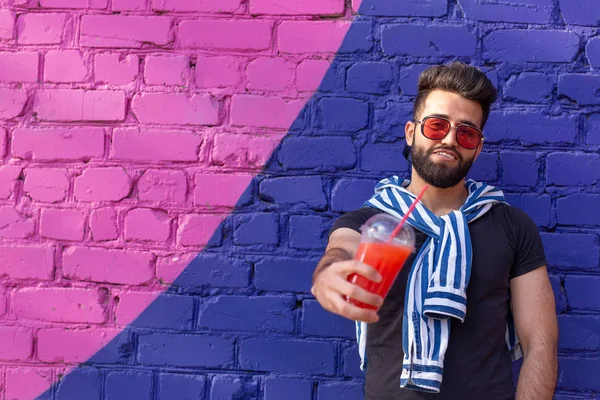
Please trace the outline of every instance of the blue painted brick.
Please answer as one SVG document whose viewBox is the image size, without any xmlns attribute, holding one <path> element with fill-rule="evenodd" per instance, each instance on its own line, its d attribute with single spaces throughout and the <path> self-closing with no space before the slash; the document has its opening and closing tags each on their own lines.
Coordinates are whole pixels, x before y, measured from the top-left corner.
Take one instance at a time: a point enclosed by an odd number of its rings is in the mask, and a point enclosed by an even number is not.
<svg viewBox="0 0 600 400">
<path fill-rule="evenodd" d="M 312 276 L 314 270 L 319 260 L 313 259 L 271 258 L 265 257 L 255 265 L 255 269 L 254 282 L 257 289 L 269 291 L 278 291 L 301 292 L 306 293 L 310 292 Z"/>
<path fill-rule="evenodd" d="M 511 78 L 507 81 L 504 96 L 507 98 L 530 103 L 545 102 L 549 101 L 550 99 L 554 84 L 551 78 L 547 75 L 541 73 L 525 72 L 518 75 L 511 76 Z"/>
<path fill-rule="evenodd" d="M 231 340 L 216 336 L 200 335 L 170 334 L 143 334 L 139 338 L 138 362 L 145 365 L 189 367 L 229 368 L 233 360 L 233 344 Z"/>
<path fill-rule="evenodd" d="M 575 143 L 577 135 L 577 118 L 572 115 L 567 115 L 560 117 L 549 117 L 538 112 L 534 113 L 526 113 L 512 112 L 508 113 L 498 112 L 492 112 L 485 130 L 486 140 L 491 143 L 501 142 L 506 140 L 515 141 L 525 144 L 542 144 L 549 143 L 553 144 L 564 143 Z"/>
<path fill-rule="evenodd" d="M 561 389 L 567 389 L 577 391 L 600 391 L 600 358 L 591 358 L 587 359 L 577 358 L 562 358 L 559 363 L 559 377 L 557 386 Z"/>
<path fill-rule="evenodd" d="M 366 374 L 360 369 L 360 359 L 357 346 L 354 345 L 344 349 L 342 353 L 343 371 L 344 376 L 359 378 L 364 379 Z"/>
<path fill-rule="evenodd" d="M 392 24 L 383 26 L 381 34 L 381 42 L 384 53 L 388 55 L 396 55 L 405 54 L 418 57 L 441 56 L 445 57 L 452 56 L 468 56 L 475 55 L 476 49 L 477 39 L 476 35 L 465 26 L 438 26 L 434 25 L 422 26 L 403 24 Z"/>
<path fill-rule="evenodd" d="M 531 1 L 515 0 L 511 0 L 499 2 L 484 2 L 477 0 L 459 0 L 458 2 L 462 9 L 467 19 L 474 20 L 496 22 L 531 23 L 545 24 L 550 22 L 553 5 L 552 0 L 535 0 Z"/>
<path fill-rule="evenodd" d="M 311 399 L 312 393 L 312 382 L 308 380 L 292 379 L 273 377 L 269 377 L 265 379 L 264 400 L 307 400 Z"/>
<path fill-rule="evenodd" d="M 365 171 L 374 171 L 382 173 L 390 173 L 395 174 L 407 172 L 409 169 L 408 161 L 404 157 L 402 153 L 405 145 L 405 141 L 400 141 L 392 144 L 368 144 L 363 147 L 361 151 L 361 169 Z"/>
<path fill-rule="evenodd" d="M 290 226 L 289 241 L 290 247 L 298 249 L 315 249 L 323 251 L 327 245 L 328 235 L 330 229 L 333 223 L 332 219 L 315 216 L 291 216 L 289 226 Z"/>
<path fill-rule="evenodd" d="M 223 375 L 218 375 L 213 378 L 211 385 L 211 389 L 210 400 L 229 400 L 233 399 L 254 400 L 258 400 L 258 384 L 255 378 L 244 377 Z"/>
<path fill-rule="evenodd" d="M 92 368 L 82 367 L 78 367 L 63 377 L 57 387 L 56 400 L 78 400 L 82 399 L 91 400 L 101 400 L 102 380 L 100 371 Z"/>
<path fill-rule="evenodd" d="M 598 12 L 598 3 L 594 0 L 559 0 L 559 2 L 561 13 L 566 23 L 576 25 L 587 25 L 597 27 L 600 19 Z"/>
<path fill-rule="evenodd" d="M 426 2 L 419 0 L 405 0 L 401 2 L 391 1 L 363 0 L 359 12 L 360 15 L 378 16 L 385 16 L 389 17 L 398 16 L 410 16 L 439 17 L 447 14 L 447 2 L 444 0 L 429 0 Z"/>
<path fill-rule="evenodd" d="M 353 92 L 376 94 L 388 94 L 392 83 L 392 68 L 390 63 L 380 62 L 360 62 L 353 65 L 348 69 L 347 76 L 346 87 L 348 91 Z"/>
<path fill-rule="evenodd" d="M 152 372 L 130 371 L 112 371 L 107 374 L 106 382 L 105 397 L 106 400 L 139 399 L 152 399 Z"/>
<path fill-rule="evenodd" d="M 369 124 L 369 105 L 366 101 L 350 98 L 323 98 L 317 104 L 317 125 L 326 132 L 355 132 L 364 128 Z"/>
<path fill-rule="evenodd" d="M 546 233 L 541 233 L 549 265 L 561 267 L 572 267 L 586 269 L 598 268 L 600 261 L 600 247 L 597 235 L 587 234 Z"/>
<path fill-rule="evenodd" d="M 589 40 L 586 49 L 586 54 L 590 65 L 594 68 L 600 68 L 600 37 L 596 37 Z"/>
<path fill-rule="evenodd" d="M 558 87 L 558 96 L 566 96 L 580 105 L 595 105 L 600 104 L 600 97 L 597 95 L 600 90 L 600 76 L 580 74 L 564 74 L 559 76 Z"/>
<path fill-rule="evenodd" d="M 373 27 L 371 22 L 363 21 L 354 21 L 352 24 L 339 48 L 339 53 L 351 53 L 366 52 L 371 50 L 373 46 L 373 32 L 372 34 Z"/>
<path fill-rule="evenodd" d="M 323 309 L 321 305 L 317 301 L 305 300 L 303 303 L 303 312 L 301 332 L 309 335 L 330 337 L 334 336 L 350 338 L 356 337 L 355 324 L 351 321 L 329 312 Z"/>
<path fill-rule="evenodd" d="M 234 236 L 234 243 L 240 245 L 257 245 L 261 244 L 272 245 L 277 245 L 279 242 L 279 220 L 277 214 L 267 213 L 257 213 L 255 214 L 238 216 Z"/>
<path fill-rule="evenodd" d="M 277 154 L 277 158 L 279 162 L 284 168 L 293 169 L 313 169 L 329 171 L 335 171 L 341 169 L 349 169 L 356 165 L 357 158 L 356 149 L 351 139 L 346 137 L 326 137 L 308 138 L 290 137 L 284 139 Z"/>
<path fill-rule="evenodd" d="M 395 142 L 405 137 L 405 125 L 407 121 L 413 120 L 413 105 L 410 103 L 405 103 L 393 101 L 386 101 L 384 106 L 374 110 L 374 116 L 373 129 L 370 130 L 369 135 L 372 140 L 376 142 L 384 142 L 386 143 Z"/>
<path fill-rule="evenodd" d="M 579 37 L 574 32 L 569 32 L 550 30 L 527 30 L 507 29 L 505 30 L 497 30 L 492 32 L 483 38 L 483 58 L 489 61 L 510 62 L 571 62 L 579 50 Z"/>
<path fill-rule="evenodd" d="M 331 208 L 335 211 L 342 212 L 348 212 L 362 207 L 363 203 L 371 197 L 374 193 L 374 188 L 378 180 L 354 179 L 340 179 L 335 184 L 332 190 Z"/>
<path fill-rule="evenodd" d="M 564 284 L 566 294 L 568 303 L 571 309 L 588 310 L 593 310 L 600 311 L 600 291 L 598 290 L 600 283 L 600 277 L 594 276 L 585 276 L 569 275 L 565 277 Z"/>
<path fill-rule="evenodd" d="M 189 296 L 182 296 L 161 294 L 141 313 L 139 317 L 132 322 L 131 326 L 142 328 L 168 329 L 185 330 L 193 330 L 194 304 L 193 298 Z"/>
<path fill-rule="evenodd" d="M 588 117 L 587 122 L 587 143 L 591 145 L 600 145 L 600 114 L 593 114 Z"/>
<path fill-rule="evenodd" d="M 560 335 L 559 336 L 559 348 L 571 350 L 600 350 L 600 321 L 600 317 L 596 316 L 560 315 L 558 318 Z"/>
<path fill-rule="evenodd" d="M 318 391 L 318 400 L 336 400 L 340 399 L 349 400 L 364 400 L 364 392 L 363 385 L 352 382 L 324 382 L 319 384 Z"/>
<path fill-rule="evenodd" d="M 559 186 L 584 185 L 594 185 L 600 182 L 600 155 L 596 154 L 560 153 L 551 153 L 547 159 L 547 183 Z"/>
<path fill-rule="evenodd" d="M 122 331 L 106 345 L 93 355 L 89 361 L 94 363 L 115 364 L 129 364 L 134 356 L 135 338 L 131 330 L 127 329 Z"/>
<path fill-rule="evenodd" d="M 539 166 L 537 162 L 535 153 L 513 152 L 504 151 L 500 156 L 503 167 L 503 178 L 505 185 L 528 187 L 533 187 L 537 184 L 538 178 Z"/>
<path fill-rule="evenodd" d="M 401 68 L 399 74 L 399 85 L 401 90 L 404 95 L 411 96 L 416 96 L 418 92 L 418 79 L 421 73 L 428 68 L 432 67 L 433 65 L 416 64 L 408 67 Z"/>
<path fill-rule="evenodd" d="M 600 203 L 600 195 L 586 194 L 574 194 L 563 198 L 559 198 L 557 202 L 557 220 L 559 225 L 600 225 L 600 213 L 598 210 Z"/>
<path fill-rule="evenodd" d="M 285 373 L 293 373 L 323 375 L 334 375 L 336 367 L 336 347 L 331 341 L 324 342 L 312 341 L 289 340 L 273 338 L 266 338 L 262 339 L 248 339 L 240 341 L 239 360 L 242 369 L 253 371 L 269 371 Z"/>
<path fill-rule="evenodd" d="M 161 373 L 158 377 L 158 400 L 196 400 L 204 398 L 206 382 L 206 378 L 202 375 L 192 375 L 168 373 Z"/>
<path fill-rule="evenodd" d="M 204 286 L 221 287 L 247 287 L 250 282 L 251 265 L 248 263 L 235 258 L 218 255 L 206 252 L 202 252 L 195 257 L 174 282 L 175 286 L 192 287 Z"/>
<path fill-rule="evenodd" d="M 556 312 L 559 314 L 566 312 L 568 305 L 566 296 L 564 290 L 561 285 L 561 278 L 556 275 L 550 274 L 550 280 L 551 284 L 554 294 L 556 305 Z"/>
<path fill-rule="evenodd" d="M 294 315 L 292 310 L 295 304 L 295 299 L 289 296 L 285 297 L 267 296 L 258 297 L 236 296 L 220 296 L 211 298 L 201 309 L 199 313 L 198 323 L 199 329 L 208 328 L 212 330 L 245 331 L 266 333 L 267 332 L 292 332 L 294 328 Z"/>
<path fill-rule="evenodd" d="M 520 198 L 520 208 L 530 216 L 538 226 L 549 226 L 551 221 L 551 196 L 547 195 L 525 194 Z"/>
<path fill-rule="evenodd" d="M 498 180 L 498 153 L 480 153 L 477 159 L 474 163 L 467 177 L 478 181 L 489 182 L 494 182 Z"/>
<path fill-rule="evenodd" d="M 323 182 L 321 177 L 311 176 L 309 177 L 289 177 L 269 179 L 263 180 L 260 184 L 260 194 L 262 199 L 279 205 L 284 204 L 292 204 L 303 203 L 312 208 L 317 209 L 324 209 L 327 205 L 327 199 L 323 187 Z"/>
</svg>

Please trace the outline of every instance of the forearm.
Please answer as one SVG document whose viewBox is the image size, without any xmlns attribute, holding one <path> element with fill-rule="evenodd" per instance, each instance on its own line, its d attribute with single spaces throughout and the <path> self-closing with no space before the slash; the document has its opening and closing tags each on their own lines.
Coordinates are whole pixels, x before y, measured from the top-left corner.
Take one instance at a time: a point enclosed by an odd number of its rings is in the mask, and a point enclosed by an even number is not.
<svg viewBox="0 0 600 400">
<path fill-rule="evenodd" d="M 558 371 L 557 351 L 555 346 L 545 346 L 537 349 L 531 349 L 526 353 L 519 376 L 517 388 L 516 400 L 552 400 L 555 389 Z"/>
<path fill-rule="evenodd" d="M 313 274 L 312 280 L 313 284 L 317 275 L 322 271 L 335 262 L 346 261 L 351 260 L 352 258 L 351 254 L 347 251 L 341 248 L 329 248 L 325 253 L 319 262 Z"/>
</svg>

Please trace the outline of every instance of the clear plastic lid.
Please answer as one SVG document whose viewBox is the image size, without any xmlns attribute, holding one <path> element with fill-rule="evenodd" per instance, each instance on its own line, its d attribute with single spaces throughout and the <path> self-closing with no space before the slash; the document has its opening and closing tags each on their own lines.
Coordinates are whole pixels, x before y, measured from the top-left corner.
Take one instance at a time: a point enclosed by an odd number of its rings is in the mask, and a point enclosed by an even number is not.
<svg viewBox="0 0 600 400">
<path fill-rule="evenodd" d="M 361 227 L 362 237 L 362 241 L 383 241 L 387 242 L 400 221 L 401 220 L 387 213 L 379 213 L 368 219 Z M 414 249 L 415 241 L 415 236 L 414 229 L 407 223 L 405 223 L 399 233 L 394 238 L 391 243 L 395 245 L 413 247 Z"/>
</svg>

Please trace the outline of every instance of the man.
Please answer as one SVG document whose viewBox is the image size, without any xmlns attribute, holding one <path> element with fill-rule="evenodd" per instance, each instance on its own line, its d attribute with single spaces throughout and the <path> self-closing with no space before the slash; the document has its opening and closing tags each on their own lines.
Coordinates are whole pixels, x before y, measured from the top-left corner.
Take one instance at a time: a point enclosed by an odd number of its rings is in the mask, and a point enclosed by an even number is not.
<svg viewBox="0 0 600 400">
<path fill-rule="evenodd" d="M 476 68 L 457 62 L 448 65 L 432 67 L 421 74 L 414 106 L 414 120 L 405 124 L 405 136 L 412 160 L 411 181 L 401 181 L 396 176 L 383 181 L 377 186 L 376 194 L 360 209 L 343 215 L 333 226 L 326 251 L 314 272 L 312 292 L 323 307 L 329 311 L 357 321 L 362 365 L 366 367 L 366 399 L 381 400 L 436 399 L 443 400 L 502 400 L 515 398 L 510 361 L 524 355 L 516 392 L 516 400 L 552 400 L 557 376 L 557 324 L 554 299 L 547 271 L 544 250 L 535 224 L 525 213 L 504 203 L 501 191 L 480 183 L 464 180 L 471 166 L 481 152 L 484 140 L 482 132 L 497 92 L 484 74 Z M 359 227 L 370 217 L 381 212 L 404 215 L 398 201 L 414 198 L 425 185 L 430 185 L 421 201 L 421 210 L 429 218 L 409 218 L 417 235 L 417 249 L 404 266 L 385 300 L 347 281 L 349 275 L 355 273 L 374 281 L 382 279 L 374 268 L 353 260 L 360 241 Z M 453 297 L 463 312 L 437 313 L 427 309 L 426 300 L 416 301 L 416 287 L 427 289 L 426 296 L 439 296 L 441 301 Z M 457 269 L 464 272 L 450 294 L 443 286 L 432 289 L 443 274 Z M 355 306 L 346 301 L 347 297 L 375 306 L 377 311 Z M 452 264 L 440 253 L 462 254 Z M 412 310 L 409 317 L 404 305 Z"/>
</svg>

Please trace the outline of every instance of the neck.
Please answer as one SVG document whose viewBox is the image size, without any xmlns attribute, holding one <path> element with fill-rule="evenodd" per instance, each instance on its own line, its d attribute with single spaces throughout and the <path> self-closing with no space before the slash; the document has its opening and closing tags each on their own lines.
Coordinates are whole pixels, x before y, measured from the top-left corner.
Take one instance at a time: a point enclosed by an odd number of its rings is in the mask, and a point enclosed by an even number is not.
<svg viewBox="0 0 600 400">
<path fill-rule="evenodd" d="M 443 189 L 430 185 L 420 201 L 425 205 L 430 211 L 439 216 L 445 215 L 460 208 L 464 203 L 469 195 L 465 185 L 464 179 L 456 185 L 447 189 Z M 413 169 L 410 184 L 407 188 L 413 194 L 418 195 L 427 183 Z"/>
</svg>

